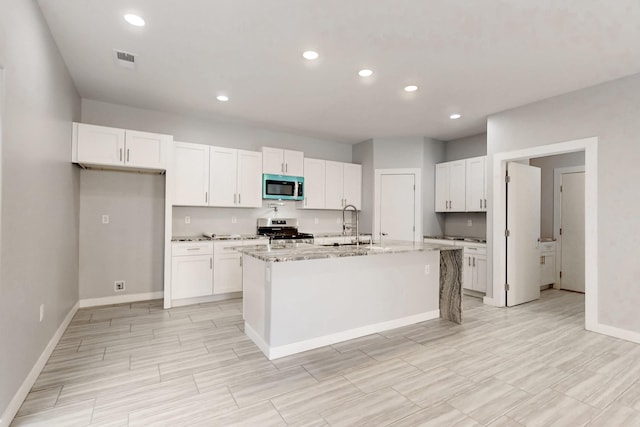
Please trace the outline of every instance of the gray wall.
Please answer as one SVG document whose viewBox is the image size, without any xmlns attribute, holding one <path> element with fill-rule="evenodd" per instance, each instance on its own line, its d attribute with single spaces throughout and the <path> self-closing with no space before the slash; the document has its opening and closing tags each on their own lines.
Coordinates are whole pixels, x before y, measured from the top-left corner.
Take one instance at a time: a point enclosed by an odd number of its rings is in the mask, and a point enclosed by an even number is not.
<svg viewBox="0 0 640 427">
<path fill-rule="evenodd" d="M 353 145 L 352 151 L 353 161 L 362 165 L 362 209 L 360 215 L 360 230 L 364 233 L 372 233 L 373 229 L 373 221 L 374 197 L 375 185 L 374 181 L 375 177 L 374 156 L 374 144 L 372 139 Z"/>
<path fill-rule="evenodd" d="M 530 165 L 541 168 L 541 237 L 554 237 L 553 232 L 554 202 L 554 169 L 563 167 L 576 166 L 583 166 L 585 162 L 584 152 L 573 153 L 535 158 L 530 160 Z"/>
<path fill-rule="evenodd" d="M 476 135 L 446 142 L 446 161 L 451 161 L 475 157 L 483 156 L 487 154 L 487 134 L 485 133 Z"/>
<path fill-rule="evenodd" d="M 640 318 L 637 314 L 637 308 L 640 304 L 640 294 L 637 290 L 640 271 L 637 260 L 640 246 L 640 205 L 636 183 L 640 181 L 640 169 L 637 162 L 640 157 L 640 146 L 637 142 L 640 129 L 640 74 L 632 76 L 553 98 L 491 116 L 488 121 L 488 154 L 490 159 L 497 153 L 594 136 L 598 136 L 598 281 L 599 285 L 598 314 L 600 323 L 635 332 L 640 332 Z M 493 214 L 490 209 L 488 218 L 489 258 L 493 258 L 491 252 L 492 222 Z M 488 199 L 492 199 L 493 189 L 490 185 Z M 488 259 L 488 267 L 492 268 L 492 260 Z M 492 175 L 492 162 L 488 168 Z"/>
<path fill-rule="evenodd" d="M 423 176 L 423 235 L 440 235 L 444 233 L 445 229 L 445 214 L 435 214 L 435 165 L 444 161 L 446 149 L 446 143 L 441 141 L 429 138 L 424 138 Z"/>
<path fill-rule="evenodd" d="M 164 213 L 164 176 L 121 172 L 83 171 L 81 175 L 80 200 L 80 295 L 82 299 L 162 291 L 163 257 L 162 244 Z M 160 133 L 173 134 L 175 140 L 258 151 L 261 146 L 279 147 L 303 151 L 306 157 L 348 162 L 352 161 L 352 146 L 344 143 L 272 131 L 221 120 L 210 120 L 83 99 L 81 122 Z M 264 201 L 263 207 L 254 209 L 182 207 L 174 208 L 173 235 L 198 235 L 204 232 L 220 234 L 242 234 L 255 233 L 257 217 L 275 215 Z M 294 203 L 287 203 L 279 212 L 279 217 L 292 216 L 299 218 L 301 231 L 330 232 L 341 231 L 342 212 L 318 210 L 297 210 Z M 114 280 L 126 280 L 126 291 L 115 294 Z M 102 214 L 110 214 L 111 222 L 108 226 L 101 223 Z M 191 216 L 191 224 L 185 224 L 185 216 Z"/>
<path fill-rule="evenodd" d="M 35 1 L 3 0 L 0 9 L 0 67 L 5 69 L 4 116 L 2 120 L 2 187 L 0 297 L 0 414 L 4 411 L 64 319 L 78 300 L 78 225 L 79 169 L 70 163 L 71 139 L 71 122 L 80 117 L 80 101 L 66 68 Z M 39 324 L 39 307 L 43 302 L 45 306 L 44 320 Z"/>
</svg>

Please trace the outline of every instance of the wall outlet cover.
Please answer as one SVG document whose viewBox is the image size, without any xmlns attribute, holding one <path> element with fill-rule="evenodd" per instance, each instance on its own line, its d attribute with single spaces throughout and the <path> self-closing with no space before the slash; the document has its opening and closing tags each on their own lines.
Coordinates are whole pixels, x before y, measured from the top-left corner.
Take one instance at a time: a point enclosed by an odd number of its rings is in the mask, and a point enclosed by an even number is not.
<svg viewBox="0 0 640 427">
<path fill-rule="evenodd" d="M 101 220 L 102 220 L 102 224 L 109 224 L 110 220 L 110 219 L 109 215 L 105 214 L 103 214 Z"/>
<path fill-rule="evenodd" d="M 467 224 L 467 226 L 471 227 L 472 225 L 472 220 L 470 219 L 468 219 Z"/>
<path fill-rule="evenodd" d="M 39 316 L 39 321 L 42 322 L 44 318 L 44 304 L 42 304 L 40 305 Z"/>
<path fill-rule="evenodd" d="M 314 218 L 314 224 L 318 224 L 319 223 L 319 219 L 318 218 Z"/>
<path fill-rule="evenodd" d="M 236 222 L 237 224 L 237 218 L 236 216 L 232 216 L 231 219 L 231 223 L 235 224 Z"/>
<path fill-rule="evenodd" d="M 185 216 L 184 220 L 185 222 L 185 224 L 189 224 L 191 223 L 191 219 L 190 216 Z"/>
<path fill-rule="evenodd" d="M 124 291 L 125 289 L 125 281 L 115 281 L 114 284 L 114 288 L 116 292 Z"/>
</svg>

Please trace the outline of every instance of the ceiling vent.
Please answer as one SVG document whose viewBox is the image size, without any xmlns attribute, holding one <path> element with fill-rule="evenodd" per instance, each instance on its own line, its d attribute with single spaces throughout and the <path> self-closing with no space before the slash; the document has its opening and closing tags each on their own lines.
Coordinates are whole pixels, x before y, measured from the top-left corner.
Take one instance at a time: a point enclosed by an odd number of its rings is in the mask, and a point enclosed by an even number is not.
<svg viewBox="0 0 640 427">
<path fill-rule="evenodd" d="M 135 54 L 127 52 L 114 49 L 116 63 L 122 67 L 130 69 L 135 69 L 136 56 Z"/>
</svg>

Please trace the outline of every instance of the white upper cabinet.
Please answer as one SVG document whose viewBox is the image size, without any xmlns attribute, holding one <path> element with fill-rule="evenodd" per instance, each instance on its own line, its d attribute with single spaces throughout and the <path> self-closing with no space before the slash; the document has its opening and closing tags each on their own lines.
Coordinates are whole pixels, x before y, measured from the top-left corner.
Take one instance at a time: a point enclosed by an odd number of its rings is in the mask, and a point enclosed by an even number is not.
<svg viewBox="0 0 640 427">
<path fill-rule="evenodd" d="M 436 165 L 435 189 L 435 212 L 461 212 L 465 211 L 466 197 L 465 189 L 466 185 L 465 179 L 466 171 L 466 164 L 465 160 L 460 160 L 451 162 L 441 163 Z"/>
<path fill-rule="evenodd" d="M 304 177 L 304 152 L 267 147 L 262 147 L 262 173 L 268 174 Z"/>
<path fill-rule="evenodd" d="M 113 167 L 119 169 L 158 170 L 166 170 L 167 154 L 173 139 L 171 135 L 166 135 L 92 125 L 77 123 L 73 123 L 72 162 L 78 163 L 89 166 L 96 166 Z"/>
<path fill-rule="evenodd" d="M 325 168 L 325 209 L 343 209 L 346 205 L 351 204 L 360 210 L 361 206 L 362 165 L 347 163 L 330 161 L 326 161 Z"/>
<path fill-rule="evenodd" d="M 479 157 L 466 159 L 466 210 L 473 212 L 484 212 L 487 208 L 486 183 L 486 156 Z"/>
<path fill-rule="evenodd" d="M 184 206 L 204 206 L 209 204 L 209 163 L 210 159 L 209 146 L 200 144 L 195 144 L 179 142 L 175 142 L 173 152 L 174 168 L 172 176 L 174 184 L 173 204 Z"/>
<path fill-rule="evenodd" d="M 304 160 L 304 177 L 305 181 L 303 190 L 304 194 L 304 200 L 301 207 L 305 209 L 325 209 L 325 160 L 306 158 Z"/>
<path fill-rule="evenodd" d="M 344 205 L 352 204 L 359 210 L 361 209 L 362 187 L 362 166 L 358 164 L 344 163 L 344 173 L 343 171 L 344 182 L 343 189 Z"/>
<path fill-rule="evenodd" d="M 210 189 L 211 193 L 209 205 L 227 207 L 261 207 L 262 201 L 262 187 L 261 175 L 262 153 L 218 147 L 210 147 Z"/>
</svg>

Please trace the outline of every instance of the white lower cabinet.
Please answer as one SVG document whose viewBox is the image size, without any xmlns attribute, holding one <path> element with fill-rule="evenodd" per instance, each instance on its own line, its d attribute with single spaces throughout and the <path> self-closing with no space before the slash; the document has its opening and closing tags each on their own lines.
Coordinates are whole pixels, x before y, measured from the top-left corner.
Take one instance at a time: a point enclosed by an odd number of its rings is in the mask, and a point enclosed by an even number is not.
<svg viewBox="0 0 640 427">
<path fill-rule="evenodd" d="M 235 249 L 240 246 L 268 244 L 268 239 L 255 240 L 213 241 L 213 294 L 215 295 L 242 291 L 242 254 Z"/>
<path fill-rule="evenodd" d="M 486 293 L 487 283 L 487 270 L 486 245 L 465 245 L 463 255 L 463 288 L 479 292 Z"/>
<path fill-rule="evenodd" d="M 171 293 L 171 299 L 179 299 L 208 296 L 213 294 L 212 278 L 213 268 L 213 259 L 212 246 L 211 242 L 173 242 L 172 247 Z"/>
<path fill-rule="evenodd" d="M 550 285 L 556 283 L 556 264 L 555 260 L 556 250 L 556 242 L 544 242 L 540 244 L 540 275 L 541 279 L 540 286 Z"/>
</svg>

